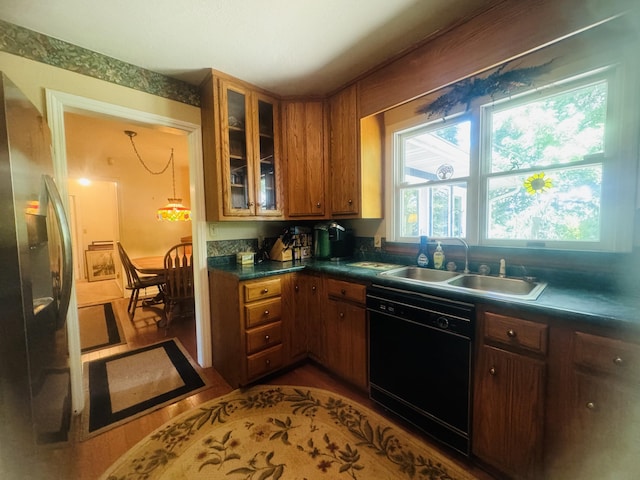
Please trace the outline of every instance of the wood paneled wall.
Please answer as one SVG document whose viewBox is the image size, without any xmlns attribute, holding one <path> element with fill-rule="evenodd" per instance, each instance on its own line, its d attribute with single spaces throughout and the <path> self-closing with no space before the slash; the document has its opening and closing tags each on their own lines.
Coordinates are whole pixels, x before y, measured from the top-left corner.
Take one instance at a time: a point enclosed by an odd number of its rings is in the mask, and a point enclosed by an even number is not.
<svg viewBox="0 0 640 480">
<path fill-rule="evenodd" d="M 633 0 L 586 1 L 582 0 L 505 0 L 470 20 L 381 67 L 360 79 L 360 116 L 364 117 L 378 113 L 442 87 L 501 64 L 590 27 L 637 6 L 637 2 Z"/>
</svg>

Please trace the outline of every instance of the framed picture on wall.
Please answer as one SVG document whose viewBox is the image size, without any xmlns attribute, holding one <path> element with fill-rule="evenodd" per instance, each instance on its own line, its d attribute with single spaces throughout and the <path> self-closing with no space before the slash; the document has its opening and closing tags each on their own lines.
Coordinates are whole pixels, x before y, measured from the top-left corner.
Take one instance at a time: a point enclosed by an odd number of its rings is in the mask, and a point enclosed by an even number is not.
<svg viewBox="0 0 640 480">
<path fill-rule="evenodd" d="M 112 279 L 116 278 L 116 267 L 114 259 L 114 250 L 86 250 L 85 253 L 87 269 L 87 277 L 89 282 Z"/>
</svg>

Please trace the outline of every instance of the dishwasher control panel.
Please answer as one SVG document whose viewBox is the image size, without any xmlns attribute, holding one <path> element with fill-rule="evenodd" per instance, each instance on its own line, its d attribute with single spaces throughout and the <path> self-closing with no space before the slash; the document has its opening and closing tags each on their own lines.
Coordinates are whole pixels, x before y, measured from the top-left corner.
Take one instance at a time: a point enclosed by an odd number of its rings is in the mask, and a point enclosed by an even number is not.
<svg viewBox="0 0 640 480">
<path fill-rule="evenodd" d="M 369 287 L 367 295 L 367 309 L 371 312 L 376 312 L 403 320 L 410 321 L 430 327 L 461 335 L 469 338 L 473 337 L 475 310 L 473 305 L 459 302 L 455 302 L 444 299 L 428 297 L 411 292 L 385 291 L 379 291 L 373 287 Z"/>
</svg>

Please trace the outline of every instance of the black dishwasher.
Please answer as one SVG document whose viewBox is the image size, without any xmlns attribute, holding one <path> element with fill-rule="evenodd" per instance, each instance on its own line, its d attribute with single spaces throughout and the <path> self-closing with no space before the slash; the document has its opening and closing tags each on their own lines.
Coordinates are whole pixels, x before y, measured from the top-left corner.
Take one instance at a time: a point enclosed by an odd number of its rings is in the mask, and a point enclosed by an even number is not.
<svg viewBox="0 0 640 480">
<path fill-rule="evenodd" d="M 369 352 L 370 398 L 414 425 L 429 435 L 468 456 L 470 452 L 471 370 L 474 305 L 374 284 L 367 291 L 367 308 L 369 312 Z"/>
</svg>

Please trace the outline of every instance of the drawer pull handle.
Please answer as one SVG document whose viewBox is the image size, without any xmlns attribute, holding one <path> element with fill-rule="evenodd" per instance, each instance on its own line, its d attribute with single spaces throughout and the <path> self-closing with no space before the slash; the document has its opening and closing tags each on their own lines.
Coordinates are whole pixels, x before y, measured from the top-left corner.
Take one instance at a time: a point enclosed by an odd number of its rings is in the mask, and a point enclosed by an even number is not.
<svg viewBox="0 0 640 480">
<path fill-rule="evenodd" d="M 620 357 L 616 357 L 613 359 L 613 363 L 618 366 L 622 366 L 624 363 L 623 359 Z"/>
<path fill-rule="evenodd" d="M 508 337 L 512 338 L 516 338 L 517 334 L 514 329 L 510 329 L 506 331 Z"/>
<path fill-rule="evenodd" d="M 491 367 L 489 370 L 489 374 L 492 376 L 495 376 L 497 373 L 497 371 L 495 367 Z"/>
<path fill-rule="evenodd" d="M 595 410 L 596 408 L 596 406 L 594 402 L 587 402 L 586 404 L 586 408 L 590 410 Z"/>
<path fill-rule="evenodd" d="M 345 289 L 341 289 L 341 293 L 342 295 L 346 295 L 346 291 Z"/>
<path fill-rule="evenodd" d="M 265 310 L 264 313 L 265 316 L 268 316 L 269 314 L 269 310 Z"/>
<path fill-rule="evenodd" d="M 265 335 L 265 343 L 269 343 L 270 339 L 270 336 L 269 335 Z"/>
<path fill-rule="evenodd" d="M 268 293 L 268 288 L 264 288 L 262 291 L 262 293 L 266 293 L 264 294 Z"/>
</svg>

